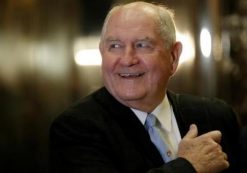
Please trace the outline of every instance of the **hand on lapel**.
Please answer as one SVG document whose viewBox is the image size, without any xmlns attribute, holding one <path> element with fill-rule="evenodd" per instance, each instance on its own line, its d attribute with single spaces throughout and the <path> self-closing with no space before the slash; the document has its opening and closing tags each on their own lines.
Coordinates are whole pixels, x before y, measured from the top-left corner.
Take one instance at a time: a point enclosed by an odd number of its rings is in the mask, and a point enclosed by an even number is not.
<svg viewBox="0 0 247 173">
<path fill-rule="evenodd" d="M 223 152 L 221 147 L 219 144 L 221 140 L 221 132 L 219 131 L 211 131 L 202 135 L 198 136 L 198 130 L 196 125 L 192 124 L 190 127 L 189 131 L 187 133 L 181 141 L 179 145 L 178 152 L 178 157 L 181 157 L 187 159 L 194 167 L 197 171 L 197 172 L 204 173 L 214 173 L 219 172 L 229 167 L 229 164 L 227 160 L 227 155 Z"/>
</svg>

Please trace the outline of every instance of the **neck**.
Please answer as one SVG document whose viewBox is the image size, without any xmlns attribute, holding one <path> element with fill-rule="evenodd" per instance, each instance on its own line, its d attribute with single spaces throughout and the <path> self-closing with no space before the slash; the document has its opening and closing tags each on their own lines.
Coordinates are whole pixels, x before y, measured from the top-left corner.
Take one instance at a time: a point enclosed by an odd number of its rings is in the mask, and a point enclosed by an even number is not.
<svg viewBox="0 0 247 173">
<path fill-rule="evenodd" d="M 145 112 L 151 112 L 161 103 L 164 98 L 164 96 L 153 100 L 137 100 L 127 101 L 123 103 L 123 102 L 119 100 L 121 103 L 128 107 L 132 108 Z"/>
</svg>

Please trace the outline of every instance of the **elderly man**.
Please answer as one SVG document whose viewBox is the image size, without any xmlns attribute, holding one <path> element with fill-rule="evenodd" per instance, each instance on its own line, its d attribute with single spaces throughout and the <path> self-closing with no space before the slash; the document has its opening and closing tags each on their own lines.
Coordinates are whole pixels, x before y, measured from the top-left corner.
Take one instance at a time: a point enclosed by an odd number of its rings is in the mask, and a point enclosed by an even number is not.
<svg viewBox="0 0 247 173">
<path fill-rule="evenodd" d="M 203 98 L 192 96 L 175 94 L 167 90 L 167 85 L 170 78 L 175 72 L 177 68 L 182 47 L 181 42 L 176 42 L 174 21 L 170 10 L 165 7 L 144 2 L 135 2 L 127 4 L 116 6 L 107 15 L 103 28 L 99 47 L 102 57 L 102 70 L 104 82 L 104 87 L 82 99 L 63 113 L 56 119 L 51 127 L 50 135 L 51 139 L 51 164 L 54 172 L 87 173 L 156 173 L 160 172 L 169 173 L 211 173 L 226 172 L 230 173 L 237 172 L 238 157 L 237 148 L 238 126 L 235 115 L 230 107 L 220 100 Z"/>
</svg>

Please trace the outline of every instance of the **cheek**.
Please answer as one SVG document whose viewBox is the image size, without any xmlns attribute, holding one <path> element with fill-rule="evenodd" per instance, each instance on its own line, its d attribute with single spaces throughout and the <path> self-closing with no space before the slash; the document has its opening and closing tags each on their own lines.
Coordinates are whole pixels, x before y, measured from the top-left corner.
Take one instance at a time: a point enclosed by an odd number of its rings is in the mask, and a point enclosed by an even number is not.
<svg viewBox="0 0 247 173">
<path fill-rule="evenodd" d="M 109 75 L 110 67 L 109 63 L 106 59 L 102 59 L 101 71 L 102 75 L 104 81 L 107 81 L 109 79 Z"/>
<path fill-rule="evenodd" d="M 110 85 L 110 83 L 115 82 L 116 74 L 115 76 L 116 72 L 116 62 L 111 60 L 108 59 L 110 58 L 106 59 L 103 61 L 102 62 L 101 68 L 103 79 L 105 82 L 105 84 L 109 83 L 107 84 Z"/>
<path fill-rule="evenodd" d="M 112 67 L 112 63 L 113 63 L 111 59 L 112 58 L 107 57 L 107 59 L 105 55 L 105 58 L 102 58 L 102 67 L 101 67 L 103 72 L 106 72 L 110 71 Z"/>
<path fill-rule="evenodd" d="M 149 67 L 152 75 L 150 80 L 151 80 L 158 82 L 165 82 L 171 75 L 171 64 L 167 61 L 155 61 L 157 62 L 149 63 L 150 66 Z"/>
</svg>

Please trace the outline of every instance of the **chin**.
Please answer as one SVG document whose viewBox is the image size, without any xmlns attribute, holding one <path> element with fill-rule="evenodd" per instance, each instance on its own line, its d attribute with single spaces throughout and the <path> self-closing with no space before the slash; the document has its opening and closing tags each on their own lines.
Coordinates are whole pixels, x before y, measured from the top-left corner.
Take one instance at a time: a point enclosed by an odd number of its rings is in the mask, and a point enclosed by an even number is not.
<svg viewBox="0 0 247 173">
<path fill-rule="evenodd" d="M 105 85 L 109 92 L 116 98 L 121 101 L 133 101 L 141 99 L 145 97 L 146 93 L 147 92 L 143 89 L 145 88 L 135 87 L 130 87 L 122 84 L 118 84 L 114 86 L 116 87 L 112 87 L 112 85 Z"/>
<path fill-rule="evenodd" d="M 121 91 L 123 92 L 116 92 L 116 95 L 120 100 L 125 101 L 134 101 L 139 100 L 143 98 L 145 94 L 141 93 L 135 93 L 137 92 L 132 93 L 134 92 L 128 93 L 130 92 L 125 92 Z"/>
</svg>

